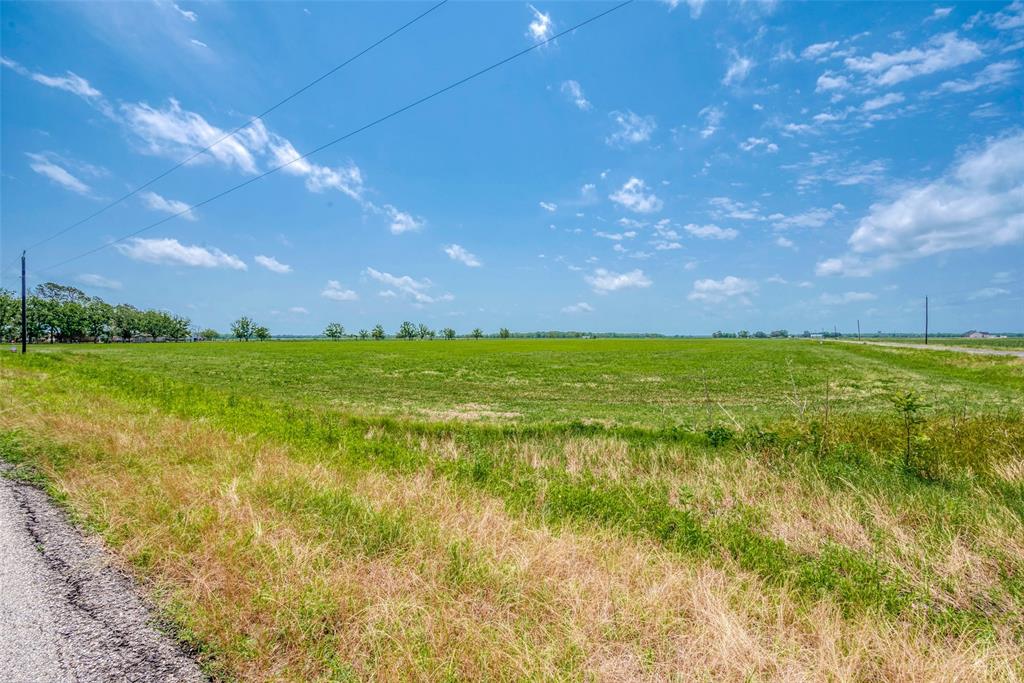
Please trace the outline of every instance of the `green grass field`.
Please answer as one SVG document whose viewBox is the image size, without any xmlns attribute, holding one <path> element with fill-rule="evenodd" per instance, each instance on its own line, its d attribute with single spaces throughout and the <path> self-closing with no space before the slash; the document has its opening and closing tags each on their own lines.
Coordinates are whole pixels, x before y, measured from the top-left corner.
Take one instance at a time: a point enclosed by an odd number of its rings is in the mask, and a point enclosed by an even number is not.
<svg viewBox="0 0 1024 683">
<path fill-rule="evenodd" d="M 480 679 L 506 680 L 1019 679 L 1024 671 L 1024 363 L 1014 358 L 787 340 L 461 340 L 450 342 L 282 342 L 35 347 L 27 357 L 3 355 L 0 453 L 24 476 L 40 480 L 152 587 L 154 598 L 216 678 L 247 680 Z M 891 399 L 907 389 L 918 393 L 925 406 L 901 415 Z"/>
<path fill-rule="evenodd" d="M 986 348 L 1010 350 L 1019 350 L 1024 349 L 1024 337 L 1016 337 L 981 339 L 971 339 L 959 337 L 929 337 L 928 345 L 943 346 L 957 346 L 971 348 Z M 924 344 L 924 337 L 908 337 L 904 338 L 886 338 L 868 340 L 873 341 Z"/>
</svg>

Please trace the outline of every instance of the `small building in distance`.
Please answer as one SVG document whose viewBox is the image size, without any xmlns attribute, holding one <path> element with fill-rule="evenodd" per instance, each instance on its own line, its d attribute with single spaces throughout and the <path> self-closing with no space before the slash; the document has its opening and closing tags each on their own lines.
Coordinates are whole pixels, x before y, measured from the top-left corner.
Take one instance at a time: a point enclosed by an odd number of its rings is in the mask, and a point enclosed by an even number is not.
<svg viewBox="0 0 1024 683">
<path fill-rule="evenodd" d="M 998 335 L 982 331 L 974 330 L 966 332 L 963 336 L 964 338 L 975 339 L 982 339 L 1005 338 L 1005 335 Z"/>
</svg>

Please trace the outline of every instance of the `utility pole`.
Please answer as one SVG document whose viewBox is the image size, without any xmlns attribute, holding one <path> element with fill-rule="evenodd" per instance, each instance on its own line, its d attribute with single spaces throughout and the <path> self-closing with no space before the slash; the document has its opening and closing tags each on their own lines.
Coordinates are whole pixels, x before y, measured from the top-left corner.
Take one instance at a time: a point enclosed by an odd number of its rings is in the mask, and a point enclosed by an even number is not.
<svg viewBox="0 0 1024 683">
<path fill-rule="evenodd" d="M 925 335 L 924 342 L 926 346 L 928 344 L 929 322 L 929 316 L 928 296 L 925 297 Z"/>
<path fill-rule="evenodd" d="M 857 323 L 858 341 L 861 341 L 861 333 L 860 322 L 858 318 Z"/>
<path fill-rule="evenodd" d="M 26 308 L 26 253 L 23 249 L 21 260 L 21 328 L 22 354 L 27 353 L 27 331 Z"/>
</svg>

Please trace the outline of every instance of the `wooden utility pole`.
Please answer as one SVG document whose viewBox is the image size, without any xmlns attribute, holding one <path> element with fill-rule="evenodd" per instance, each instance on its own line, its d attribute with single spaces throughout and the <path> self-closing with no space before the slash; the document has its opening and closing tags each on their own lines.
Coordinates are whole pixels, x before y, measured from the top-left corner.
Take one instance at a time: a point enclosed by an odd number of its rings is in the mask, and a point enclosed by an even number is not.
<svg viewBox="0 0 1024 683">
<path fill-rule="evenodd" d="M 21 259 L 21 328 L 22 354 L 27 353 L 27 329 L 26 306 L 26 254 L 24 250 Z"/>
<path fill-rule="evenodd" d="M 924 342 L 926 346 L 928 344 L 929 326 L 929 314 L 928 296 L 925 297 L 925 335 Z"/>
<path fill-rule="evenodd" d="M 861 333 L 860 322 L 858 318 L 857 323 L 858 341 L 861 341 Z"/>
</svg>

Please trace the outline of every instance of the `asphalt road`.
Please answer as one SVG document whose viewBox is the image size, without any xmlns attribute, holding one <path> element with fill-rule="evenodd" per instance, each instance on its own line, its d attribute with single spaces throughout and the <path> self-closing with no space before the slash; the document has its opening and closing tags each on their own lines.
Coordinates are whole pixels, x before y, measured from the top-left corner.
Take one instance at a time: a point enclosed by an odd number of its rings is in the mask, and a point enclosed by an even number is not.
<svg viewBox="0 0 1024 683">
<path fill-rule="evenodd" d="M 132 580 L 109 564 L 100 541 L 82 535 L 40 489 L 8 479 L 0 471 L 0 681 L 7 683 L 44 683 L 52 681 L 134 681 L 189 682 L 206 680 L 194 660 L 172 639 L 155 628 L 153 615 Z M 10 467 L 0 461 L 0 470 Z"/>
</svg>

